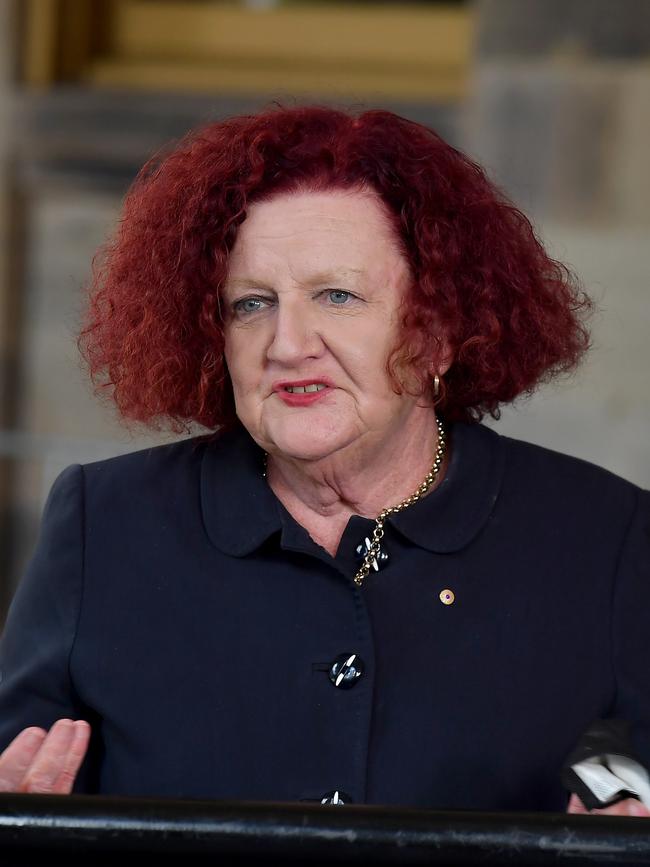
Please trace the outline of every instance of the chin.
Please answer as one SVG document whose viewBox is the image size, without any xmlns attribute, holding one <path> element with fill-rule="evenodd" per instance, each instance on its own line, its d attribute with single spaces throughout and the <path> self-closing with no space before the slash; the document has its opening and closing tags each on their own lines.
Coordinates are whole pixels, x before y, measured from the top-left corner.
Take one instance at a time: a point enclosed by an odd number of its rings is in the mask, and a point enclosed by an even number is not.
<svg viewBox="0 0 650 867">
<path fill-rule="evenodd" d="M 347 432 L 339 426 L 334 431 L 330 425 L 319 424 L 315 418 L 305 422 L 297 420 L 272 426 L 264 438 L 273 445 L 269 452 L 299 460 L 314 461 L 325 458 L 350 444 L 354 438 L 353 432 Z"/>
</svg>

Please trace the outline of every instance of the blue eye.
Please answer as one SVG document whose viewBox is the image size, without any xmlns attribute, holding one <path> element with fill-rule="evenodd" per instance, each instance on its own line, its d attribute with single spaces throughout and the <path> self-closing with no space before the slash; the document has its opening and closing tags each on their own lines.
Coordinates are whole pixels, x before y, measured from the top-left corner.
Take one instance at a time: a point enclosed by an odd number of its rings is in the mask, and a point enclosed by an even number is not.
<svg viewBox="0 0 650 867">
<path fill-rule="evenodd" d="M 238 300 L 233 305 L 234 312 L 248 314 L 254 313 L 262 309 L 264 303 L 262 299 L 254 297 L 249 297 Z"/>
<path fill-rule="evenodd" d="M 329 290 L 329 297 L 332 303 L 339 305 L 345 304 L 350 297 L 350 293 L 342 290 Z"/>
</svg>

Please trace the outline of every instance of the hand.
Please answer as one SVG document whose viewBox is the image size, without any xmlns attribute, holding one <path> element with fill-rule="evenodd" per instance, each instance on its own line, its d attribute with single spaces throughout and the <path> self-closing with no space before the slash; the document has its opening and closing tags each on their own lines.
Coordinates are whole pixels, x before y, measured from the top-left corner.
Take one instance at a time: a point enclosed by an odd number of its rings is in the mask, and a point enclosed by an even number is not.
<svg viewBox="0 0 650 867">
<path fill-rule="evenodd" d="M 51 794 L 69 794 L 88 746 L 90 734 L 90 725 L 82 720 L 58 719 L 47 733 L 43 728 L 31 727 L 21 731 L 0 756 L 0 792 L 21 792 Z"/>
<path fill-rule="evenodd" d="M 586 808 L 577 795 L 572 794 L 567 810 L 568 813 L 577 814 L 607 815 L 624 816 L 650 817 L 650 810 L 638 800 L 633 798 L 628 798 L 618 802 L 608 807 L 598 809 L 594 809 L 590 811 Z"/>
</svg>

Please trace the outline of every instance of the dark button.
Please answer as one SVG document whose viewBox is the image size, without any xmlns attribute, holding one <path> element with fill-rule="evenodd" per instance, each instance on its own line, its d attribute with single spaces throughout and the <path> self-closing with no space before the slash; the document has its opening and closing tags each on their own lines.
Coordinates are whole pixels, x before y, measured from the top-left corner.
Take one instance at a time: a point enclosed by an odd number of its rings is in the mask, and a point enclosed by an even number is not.
<svg viewBox="0 0 650 867">
<path fill-rule="evenodd" d="M 351 797 L 341 790 L 333 790 L 335 791 L 328 792 L 323 796 L 320 802 L 323 805 L 344 805 L 353 803 Z"/>
<path fill-rule="evenodd" d="M 332 664 L 329 670 L 329 678 L 332 684 L 338 688 L 347 689 L 352 688 L 362 675 L 364 670 L 364 664 L 361 658 L 355 653 L 346 653 L 338 656 Z"/>
<path fill-rule="evenodd" d="M 371 561 L 370 565 L 375 571 L 379 571 L 387 565 L 389 560 L 389 555 L 380 547 L 379 554 Z M 355 554 L 358 562 L 362 563 L 367 553 L 371 546 L 371 541 L 369 537 L 365 537 L 363 541 L 355 548 Z"/>
</svg>

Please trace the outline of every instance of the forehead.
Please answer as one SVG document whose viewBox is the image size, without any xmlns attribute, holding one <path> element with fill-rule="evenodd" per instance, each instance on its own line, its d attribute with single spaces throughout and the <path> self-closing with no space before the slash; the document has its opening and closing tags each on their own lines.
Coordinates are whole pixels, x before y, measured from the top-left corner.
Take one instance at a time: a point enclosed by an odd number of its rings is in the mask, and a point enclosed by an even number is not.
<svg viewBox="0 0 650 867">
<path fill-rule="evenodd" d="M 258 271 L 275 272 L 291 271 L 297 281 L 311 279 L 315 273 L 336 272 L 350 279 L 361 278 L 365 275 L 372 277 L 382 272 L 388 279 L 409 270 L 384 205 L 375 194 L 355 191 L 327 191 L 284 194 L 263 202 L 255 203 L 249 208 L 246 219 L 240 227 L 229 261 L 229 278 L 234 279 L 253 277 Z"/>
</svg>

